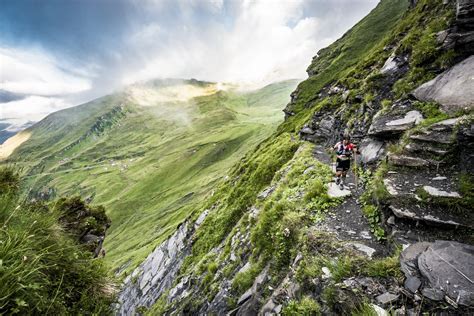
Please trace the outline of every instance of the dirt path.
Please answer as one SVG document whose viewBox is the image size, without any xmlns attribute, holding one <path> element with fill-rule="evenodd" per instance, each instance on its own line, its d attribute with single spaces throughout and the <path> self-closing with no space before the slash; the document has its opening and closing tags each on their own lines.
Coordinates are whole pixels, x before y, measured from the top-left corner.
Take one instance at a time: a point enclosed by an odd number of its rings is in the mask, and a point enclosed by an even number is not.
<svg viewBox="0 0 474 316">
<path fill-rule="evenodd" d="M 315 228 L 335 234 L 339 240 L 344 241 L 358 245 L 362 244 L 375 250 L 373 255 L 384 255 L 387 251 L 386 247 L 375 239 L 375 238 L 370 232 L 370 226 L 362 211 L 361 204 L 360 206 L 358 200 L 364 189 L 359 186 L 356 190 L 354 173 L 350 170 L 347 176 L 345 190 L 349 190 L 352 195 L 344 197 L 344 201 L 329 213 L 323 221 L 315 224 Z M 326 149 L 320 146 L 316 146 L 314 153 L 314 158 L 331 166 L 332 170 L 335 171 L 335 164 L 332 160 Z"/>
</svg>

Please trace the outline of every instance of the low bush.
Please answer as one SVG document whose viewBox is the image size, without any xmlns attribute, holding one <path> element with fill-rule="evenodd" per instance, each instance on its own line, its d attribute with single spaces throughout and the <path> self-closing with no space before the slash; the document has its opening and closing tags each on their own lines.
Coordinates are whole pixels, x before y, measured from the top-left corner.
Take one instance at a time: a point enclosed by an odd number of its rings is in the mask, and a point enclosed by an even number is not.
<svg viewBox="0 0 474 316">
<path fill-rule="evenodd" d="M 0 187 L 7 187 L 14 188 L 2 192 L 0 198 L 0 314 L 56 314 L 60 315 L 99 314 L 104 315 L 111 314 L 110 307 L 113 297 L 113 285 L 107 275 L 101 260 L 92 260 L 92 253 L 83 249 L 64 229 L 58 222 L 58 212 L 41 203 L 27 203 L 20 200 L 15 189 L 18 177 L 10 168 L 2 168 L 0 172 Z"/>
</svg>

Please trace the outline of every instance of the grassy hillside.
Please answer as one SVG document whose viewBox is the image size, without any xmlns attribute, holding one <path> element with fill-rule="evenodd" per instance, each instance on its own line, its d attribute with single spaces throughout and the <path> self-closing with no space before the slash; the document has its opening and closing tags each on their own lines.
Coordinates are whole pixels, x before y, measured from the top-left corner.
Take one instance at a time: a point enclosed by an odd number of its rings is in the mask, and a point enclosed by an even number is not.
<svg viewBox="0 0 474 316">
<path fill-rule="evenodd" d="M 107 251 L 106 260 L 115 268 L 131 269 L 145 257 L 154 247 L 175 230 L 178 224 L 196 210 L 196 206 L 205 196 L 210 194 L 216 182 L 225 176 L 228 169 L 250 149 L 270 135 L 283 118 L 281 110 L 288 101 L 290 92 L 297 85 L 294 80 L 271 85 L 252 92 L 238 92 L 229 86 L 224 90 L 217 90 L 215 84 L 192 81 L 154 82 L 131 86 L 124 92 L 102 98 L 86 104 L 54 113 L 28 130 L 31 135 L 29 140 L 22 144 L 8 160 L 22 167 L 28 181 L 24 186 L 30 190 L 29 197 L 52 198 L 59 194 L 78 194 L 92 201 L 105 206 L 112 221 L 105 244 Z"/>
</svg>

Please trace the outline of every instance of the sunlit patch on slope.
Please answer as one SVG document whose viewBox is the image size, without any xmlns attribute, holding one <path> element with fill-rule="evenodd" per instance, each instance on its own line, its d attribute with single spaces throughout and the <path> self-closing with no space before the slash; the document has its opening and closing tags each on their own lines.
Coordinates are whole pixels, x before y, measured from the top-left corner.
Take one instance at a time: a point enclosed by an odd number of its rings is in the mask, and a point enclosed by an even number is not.
<svg viewBox="0 0 474 316">
<path fill-rule="evenodd" d="M 128 94 L 135 103 L 144 106 L 155 106 L 163 103 L 176 102 L 186 102 L 196 97 L 201 96 L 211 95 L 215 93 L 219 90 L 218 86 L 222 89 L 223 84 L 215 84 L 195 85 L 184 83 L 182 84 L 165 86 L 161 87 L 153 87 L 137 85 L 130 86 L 127 90 Z"/>
<path fill-rule="evenodd" d="M 4 144 L 0 145 L 0 160 L 8 158 L 13 152 L 14 150 L 31 137 L 31 133 L 29 132 L 23 131 L 10 138 L 6 140 Z"/>
<path fill-rule="evenodd" d="M 126 91 L 129 99 L 132 103 L 145 107 L 147 111 L 159 118 L 166 121 L 170 121 L 182 125 L 189 125 L 193 119 L 197 114 L 195 107 L 194 97 L 208 96 L 226 88 L 225 84 L 220 84 L 210 83 L 195 85 L 184 82 L 176 84 L 157 86 L 150 84 L 139 85 L 139 84 L 130 86 Z"/>
</svg>

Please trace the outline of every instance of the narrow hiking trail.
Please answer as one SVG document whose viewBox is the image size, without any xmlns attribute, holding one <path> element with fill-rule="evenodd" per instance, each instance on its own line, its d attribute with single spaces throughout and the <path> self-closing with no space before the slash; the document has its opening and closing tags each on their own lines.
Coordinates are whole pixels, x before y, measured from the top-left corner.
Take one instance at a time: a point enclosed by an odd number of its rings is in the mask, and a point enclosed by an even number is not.
<svg viewBox="0 0 474 316">
<path fill-rule="evenodd" d="M 342 203 L 330 211 L 324 219 L 314 225 L 315 229 L 328 232 L 333 234 L 341 241 L 348 242 L 356 249 L 365 253 L 370 257 L 377 256 L 386 255 L 388 251 L 384 245 L 377 241 L 370 231 L 370 225 L 366 217 L 358 200 L 364 191 L 360 183 L 356 189 L 356 186 L 354 174 L 351 168 L 347 175 L 344 191 L 342 190 L 333 182 L 328 185 L 328 190 L 331 195 L 339 195 L 344 199 Z M 313 152 L 314 158 L 330 166 L 335 173 L 335 164 L 324 146 L 317 145 Z"/>
</svg>

